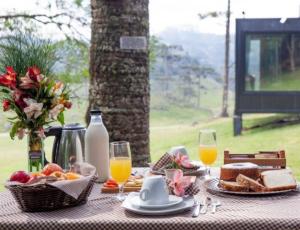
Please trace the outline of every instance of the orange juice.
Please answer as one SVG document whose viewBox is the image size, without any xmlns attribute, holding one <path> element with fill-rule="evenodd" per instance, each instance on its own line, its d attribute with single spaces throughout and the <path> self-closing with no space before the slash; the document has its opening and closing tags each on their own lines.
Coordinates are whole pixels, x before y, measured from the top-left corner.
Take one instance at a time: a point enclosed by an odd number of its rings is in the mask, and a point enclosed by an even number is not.
<svg viewBox="0 0 300 230">
<path fill-rule="evenodd" d="M 119 183 L 123 183 L 128 179 L 131 174 L 131 159 L 127 157 L 116 157 L 110 159 L 110 170 L 112 178 L 118 182 Z"/>
<path fill-rule="evenodd" d="M 202 162 L 206 165 L 210 165 L 212 164 L 216 161 L 217 155 L 217 147 L 213 145 L 210 146 L 206 145 L 200 145 L 199 148 L 199 157 Z"/>
</svg>

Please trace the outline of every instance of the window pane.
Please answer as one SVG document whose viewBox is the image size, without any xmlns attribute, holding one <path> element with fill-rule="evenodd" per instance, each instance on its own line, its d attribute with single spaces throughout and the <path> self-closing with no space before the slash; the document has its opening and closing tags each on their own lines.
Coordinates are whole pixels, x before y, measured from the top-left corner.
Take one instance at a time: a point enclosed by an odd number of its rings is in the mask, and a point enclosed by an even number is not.
<svg viewBox="0 0 300 230">
<path fill-rule="evenodd" d="M 300 90 L 300 33 L 289 33 L 281 34 L 275 33 L 277 34 L 248 34 L 246 37 L 246 52 L 245 87 L 247 91 L 296 91 Z"/>
</svg>

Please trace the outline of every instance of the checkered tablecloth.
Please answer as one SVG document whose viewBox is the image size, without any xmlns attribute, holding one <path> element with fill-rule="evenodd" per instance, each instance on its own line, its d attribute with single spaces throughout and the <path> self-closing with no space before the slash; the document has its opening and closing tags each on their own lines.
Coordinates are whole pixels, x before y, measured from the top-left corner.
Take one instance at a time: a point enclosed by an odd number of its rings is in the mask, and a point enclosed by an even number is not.
<svg viewBox="0 0 300 230">
<path fill-rule="evenodd" d="M 245 229 L 300 229 L 300 192 L 295 192 L 285 195 L 265 197 L 241 197 L 226 195 L 218 196 L 207 193 L 202 186 L 201 191 L 195 199 L 203 200 L 208 195 L 213 198 L 219 199 L 222 203 L 216 214 L 207 213 L 196 218 L 191 218 L 191 211 L 181 214 L 163 217 L 149 217 L 141 216 L 124 211 L 120 203 L 111 198 L 111 194 L 100 194 L 100 185 L 96 185 L 87 204 L 77 207 L 57 211 L 38 213 L 24 213 L 19 210 L 16 203 L 10 193 L 7 191 L 0 193 L 0 229 L 7 230 L 13 229 L 18 230 L 24 229 L 33 230 L 50 229 L 79 230 L 101 229 L 114 230 L 132 230 L 136 229 L 143 230 L 149 229 L 170 230 L 182 230 L 205 229 L 209 230 L 218 229 L 238 230 Z"/>
</svg>

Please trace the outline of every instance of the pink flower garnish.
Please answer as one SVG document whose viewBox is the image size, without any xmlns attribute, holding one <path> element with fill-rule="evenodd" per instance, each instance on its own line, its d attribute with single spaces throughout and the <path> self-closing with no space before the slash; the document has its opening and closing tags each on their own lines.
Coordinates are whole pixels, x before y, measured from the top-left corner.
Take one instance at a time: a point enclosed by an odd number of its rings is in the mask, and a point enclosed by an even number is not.
<svg viewBox="0 0 300 230">
<path fill-rule="evenodd" d="M 190 177 L 186 176 L 183 176 L 183 174 L 182 170 L 179 169 L 175 171 L 173 179 L 170 184 L 170 185 L 173 189 L 173 191 L 176 196 L 180 196 L 180 197 L 184 195 L 185 193 L 185 189 L 189 186 L 191 182 L 190 181 Z"/>
<path fill-rule="evenodd" d="M 190 162 L 188 156 L 186 155 L 184 155 L 179 152 L 178 151 L 175 155 L 174 162 L 175 160 L 175 162 L 178 166 L 182 166 L 186 168 L 192 168 L 193 166 Z"/>
</svg>

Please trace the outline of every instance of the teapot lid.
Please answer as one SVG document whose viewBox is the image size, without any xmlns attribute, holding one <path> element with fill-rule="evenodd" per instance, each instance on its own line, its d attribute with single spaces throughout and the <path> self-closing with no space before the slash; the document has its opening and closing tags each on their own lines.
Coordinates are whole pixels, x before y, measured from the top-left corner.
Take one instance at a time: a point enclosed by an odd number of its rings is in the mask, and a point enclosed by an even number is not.
<svg viewBox="0 0 300 230">
<path fill-rule="evenodd" d="M 79 130 L 84 129 L 86 128 L 78 123 L 70 123 L 72 124 L 67 124 L 63 126 L 63 130 Z"/>
</svg>

